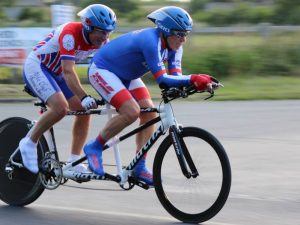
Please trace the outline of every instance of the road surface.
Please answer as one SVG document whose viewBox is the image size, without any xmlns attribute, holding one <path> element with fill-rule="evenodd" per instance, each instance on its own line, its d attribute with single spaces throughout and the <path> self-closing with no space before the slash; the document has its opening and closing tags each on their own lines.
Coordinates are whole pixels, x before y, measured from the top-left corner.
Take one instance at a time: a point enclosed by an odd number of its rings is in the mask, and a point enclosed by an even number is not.
<svg viewBox="0 0 300 225">
<path fill-rule="evenodd" d="M 178 121 L 182 124 L 188 126 L 198 126 L 211 132 L 218 138 L 225 148 L 231 161 L 232 173 L 232 186 L 229 198 L 226 204 L 219 214 L 209 221 L 202 224 L 215 225 L 300 225 L 300 101 L 290 101 L 276 101 L 196 102 L 177 102 L 173 104 L 174 110 Z M 170 216 L 158 202 L 154 190 L 146 191 L 136 187 L 130 191 L 122 191 L 116 183 L 100 182 L 95 181 L 81 184 L 69 181 L 66 185 L 52 191 L 46 190 L 38 200 L 24 208 L 12 207 L 6 205 L 0 201 L 0 225 L 13 225 L 17 224 L 28 225 L 56 225 L 60 224 L 69 225 L 110 225 L 120 224 L 124 225 L 145 224 L 180 224 L 180 222 Z M 37 118 L 37 110 L 29 103 L 2 104 L 0 106 L 0 120 L 12 116 L 20 116 L 32 119 Z M 55 126 L 57 141 L 61 158 L 65 160 L 68 156 L 70 133 L 72 118 L 68 117 Z M 104 124 L 105 118 L 101 116 L 94 116 L 92 122 L 89 138 L 95 137 Z M 121 146 L 122 161 L 127 162 L 133 155 L 134 149 L 132 140 L 126 142 Z M 104 154 L 105 163 L 114 163 L 109 152 Z M 149 167 L 154 156 L 155 151 L 149 153 Z"/>
</svg>

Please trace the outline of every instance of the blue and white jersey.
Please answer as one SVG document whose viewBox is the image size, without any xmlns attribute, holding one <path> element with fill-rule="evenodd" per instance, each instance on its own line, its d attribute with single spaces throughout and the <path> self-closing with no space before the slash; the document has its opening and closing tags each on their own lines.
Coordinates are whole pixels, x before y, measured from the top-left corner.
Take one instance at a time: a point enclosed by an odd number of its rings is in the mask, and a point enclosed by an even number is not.
<svg viewBox="0 0 300 225">
<path fill-rule="evenodd" d="M 168 49 L 164 40 L 160 38 L 158 29 L 154 28 L 148 28 L 131 32 L 114 39 L 97 51 L 93 58 L 94 64 L 99 68 L 109 70 L 122 80 L 127 81 L 139 78 L 149 71 L 152 73 L 159 84 L 165 84 L 168 86 L 186 86 L 190 84 L 190 76 L 182 76 L 181 63 L 183 50 L 182 47 L 175 51 Z M 165 62 L 168 66 L 168 73 L 166 69 Z"/>
</svg>

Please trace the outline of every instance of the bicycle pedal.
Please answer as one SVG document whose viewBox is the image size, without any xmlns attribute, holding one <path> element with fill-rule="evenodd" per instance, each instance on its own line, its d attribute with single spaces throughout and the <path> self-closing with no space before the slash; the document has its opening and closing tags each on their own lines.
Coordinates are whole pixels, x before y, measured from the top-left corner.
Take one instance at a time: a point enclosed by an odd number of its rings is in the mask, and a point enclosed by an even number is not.
<svg viewBox="0 0 300 225">
<path fill-rule="evenodd" d="M 91 179 L 85 179 L 79 178 L 76 178 L 72 179 L 72 180 L 78 183 L 82 183 L 91 181 Z"/>
<path fill-rule="evenodd" d="M 147 189 L 154 187 L 151 185 L 149 185 L 144 182 L 139 180 L 135 180 L 135 184 L 140 187 L 146 190 L 149 190 Z"/>
</svg>

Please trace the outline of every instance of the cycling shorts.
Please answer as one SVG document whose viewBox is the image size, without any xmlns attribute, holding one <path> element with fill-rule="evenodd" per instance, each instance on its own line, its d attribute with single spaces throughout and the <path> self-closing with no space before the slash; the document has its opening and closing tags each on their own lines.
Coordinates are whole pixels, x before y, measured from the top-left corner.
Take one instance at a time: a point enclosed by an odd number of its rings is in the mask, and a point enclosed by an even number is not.
<svg viewBox="0 0 300 225">
<path fill-rule="evenodd" d="M 97 68 L 93 63 L 89 69 L 89 81 L 98 94 L 103 98 L 109 103 L 117 109 L 119 109 L 123 104 L 125 102 L 131 99 L 135 99 L 137 101 L 145 99 L 151 99 L 150 94 L 147 88 L 144 83 L 140 78 L 132 80 L 126 81 L 122 80 L 116 75 L 108 70 L 104 69 Z"/>
<path fill-rule="evenodd" d="M 46 102 L 50 97 L 56 93 L 61 91 L 63 93 L 67 100 L 74 96 L 73 92 L 69 89 L 62 75 L 57 75 L 52 72 L 43 65 L 34 53 L 30 53 L 28 57 L 25 62 L 23 70 L 23 78 L 26 84 L 31 90 L 34 94 L 44 102 Z"/>
</svg>

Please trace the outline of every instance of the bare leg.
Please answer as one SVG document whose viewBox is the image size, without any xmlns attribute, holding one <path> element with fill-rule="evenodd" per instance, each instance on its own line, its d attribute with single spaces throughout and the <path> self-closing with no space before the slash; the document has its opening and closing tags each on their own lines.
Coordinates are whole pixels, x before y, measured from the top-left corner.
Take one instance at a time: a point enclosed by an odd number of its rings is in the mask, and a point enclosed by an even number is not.
<svg viewBox="0 0 300 225">
<path fill-rule="evenodd" d="M 153 133 L 155 129 L 155 125 L 153 125 L 148 128 L 143 130 L 136 135 L 136 147 L 137 147 L 136 151 L 139 151 L 142 146 L 146 143 Z M 140 119 L 140 124 L 143 124 L 157 117 L 157 113 L 141 113 L 139 117 Z M 141 100 L 137 103 L 139 103 L 140 107 L 154 107 L 154 105 L 151 99 L 143 99 L 145 100 Z"/>
<path fill-rule="evenodd" d="M 47 101 L 48 109 L 40 118 L 33 128 L 29 137 L 25 137 L 21 140 L 19 144 L 20 150 L 22 156 L 23 164 L 28 170 L 34 173 L 38 173 L 37 151 L 36 146 L 39 139 L 45 131 L 46 131 L 65 116 L 68 106 L 67 102 L 64 96 L 60 91 L 51 96 Z"/>
<path fill-rule="evenodd" d="M 117 134 L 126 127 L 132 123 L 138 118 L 140 110 L 139 106 L 135 100 L 131 99 L 124 103 L 119 109 L 119 114 L 108 121 L 103 130 L 99 135 L 97 139 L 86 144 L 84 148 L 84 151 L 87 157 L 90 169 L 95 173 L 102 176 L 104 172 L 102 160 L 102 148 L 105 141 L 108 140 Z"/>
<path fill-rule="evenodd" d="M 58 92 L 51 96 L 47 101 L 48 109 L 40 118 L 37 123 L 34 127 L 33 129 L 30 137 L 33 142 L 37 142 L 44 132 L 46 131 L 65 116 L 68 108 L 68 104 L 64 96 L 61 92 Z"/>
<path fill-rule="evenodd" d="M 134 169 L 134 173 L 137 178 L 142 181 L 149 185 L 153 185 L 153 177 L 151 171 L 147 168 L 146 163 L 146 159 L 147 155 L 144 155 L 143 159 L 139 161 L 135 168 Z M 146 143 L 153 133 L 155 128 L 155 125 L 153 125 L 143 130 L 136 135 L 136 147 L 137 147 L 136 151 L 139 151 L 142 146 Z M 156 117 L 158 115 L 155 113 L 141 113 L 140 116 L 140 124 L 143 124 Z M 140 100 L 138 104 L 142 107 L 153 107 L 153 102 L 149 99 L 144 99 L 146 100 Z"/>
<path fill-rule="evenodd" d="M 71 154 L 77 155 L 81 155 L 83 147 L 87 137 L 90 123 L 90 116 L 76 116 L 73 124 L 72 133 L 72 137 Z M 83 108 L 79 99 L 75 96 L 74 96 L 68 100 L 69 104 L 71 110 L 83 110 Z"/>
<path fill-rule="evenodd" d="M 119 114 L 108 121 L 103 130 L 100 134 L 103 138 L 103 139 L 107 140 L 113 137 L 123 130 L 125 128 L 131 124 L 138 118 L 140 111 L 140 110 L 139 106 L 135 100 L 132 99 L 127 101 L 121 106 L 119 110 Z"/>
</svg>

